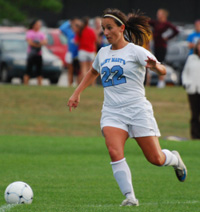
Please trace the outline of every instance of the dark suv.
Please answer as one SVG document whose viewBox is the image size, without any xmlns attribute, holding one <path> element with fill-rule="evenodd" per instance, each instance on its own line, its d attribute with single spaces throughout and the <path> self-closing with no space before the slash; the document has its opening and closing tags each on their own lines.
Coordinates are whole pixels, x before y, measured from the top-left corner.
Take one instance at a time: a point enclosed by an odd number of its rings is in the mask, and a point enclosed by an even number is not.
<svg viewBox="0 0 200 212">
<path fill-rule="evenodd" d="M 26 67 L 27 53 L 27 43 L 25 39 L 25 35 L 23 34 L 0 34 L 0 80 L 3 82 L 11 82 L 12 78 L 17 77 L 22 79 L 25 72 Z M 46 47 L 42 47 L 43 63 L 43 76 L 44 78 L 48 78 L 51 82 L 52 83 L 57 83 L 61 73 L 63 69 L 63 64 L 61 60 L 50 52 L 49 51 Z M 31 77 L 35 77 L 35 72 L 34 69 Z"/>
</svg>

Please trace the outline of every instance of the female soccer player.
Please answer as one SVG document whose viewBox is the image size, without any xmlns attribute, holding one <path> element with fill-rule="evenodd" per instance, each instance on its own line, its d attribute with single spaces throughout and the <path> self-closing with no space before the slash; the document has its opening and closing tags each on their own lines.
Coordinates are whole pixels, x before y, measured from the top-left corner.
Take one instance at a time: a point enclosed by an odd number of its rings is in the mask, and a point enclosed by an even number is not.
<svg viewBox="0 0 200 212">
<path fill-rule="evenodd" d="M 102 83 L 104 90 L 104 101 L 101 120 L 101 127 L 111 159 L 111 164 L 114 176 L 119 186 L 122 193 L 126 198 L 121 205 L 124 206 L 130 205 L 137 206 L 140 204 L 136 198 L 132 184 L 132 179 L 130 170 L 124 157 L 124 149 L 125 143 L 128 137 L 135 138 L 135 139 L 149 162 L 158 166 L 173 166 L 178 178 L 182 183 L 186 178 L 187 172 L 186 167 L 177 151 L 170 151 L 166 149 L 161 149 L 158 138 L 160 134 L 156 121 L 153 114 L 153 110 L 150 103 L 146 98 L 143 84 L 145 73 L 145 67 L 149 68 L 160 75 L 165 75 L 166 71 L 165 67 L 157 61 L 157 60 L 151 53 L 140 46 L 151 32 L 148 23 L 148 18 L 139 14 L 133 14 L 129 18 L 123 13 L 116 9 L 107 9 L 104 13 L 102 23 L 104 33 L 108 41 L 111 45 L 101 48 L 96 57 L 91 69 L 89 71 L 68 101 L 69 111 L 77 107 L 80 100 L 80 93 L 95 80 L 101 74 Z"/>
</svg>

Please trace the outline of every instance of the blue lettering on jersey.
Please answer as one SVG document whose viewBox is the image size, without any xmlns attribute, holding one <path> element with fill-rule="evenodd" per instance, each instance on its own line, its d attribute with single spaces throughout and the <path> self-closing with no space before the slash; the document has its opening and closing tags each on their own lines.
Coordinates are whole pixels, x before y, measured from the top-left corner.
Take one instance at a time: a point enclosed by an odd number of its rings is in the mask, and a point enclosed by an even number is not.
<svg viewBox="0 0 200 212">
<path fill-rule="evenodd" d="M 126 64 L 126 61 L 124 59 L 120 58 L 108 58 L 104 60 L 101 64 L 101 66 L 102 66 L 107 63 L 114 62 L 118 62 L 124 65 Z"/>
<path fill-rule="evenodd" d="M 105 59 L 101 64 L 102 67 L 103 65 L 110 62 L 111 58 L 107 58 L 109 59 Z"/>
<path fill-rule="evenodd" d="M 118 62 L 123 64 L 124 66 L 125 64 L 125 60 L 121 58 L 112 58 L 112 61 L 110 62 Z"/>
<path fill-rule="evenodd" d="M 121 66 L 117 65 L 116 65 L 114 66 L 113 66 L 110 70 L 107 66 L 102 68 L 101 74 L 103 75 L 102 78 L 102 83 L 103 87 L 115 86 L 121 84 L 126 83 L 126 78 L 127 77 L 123 76 L 124 71 L 123 73 L 123 68 Z"/>
</svg>

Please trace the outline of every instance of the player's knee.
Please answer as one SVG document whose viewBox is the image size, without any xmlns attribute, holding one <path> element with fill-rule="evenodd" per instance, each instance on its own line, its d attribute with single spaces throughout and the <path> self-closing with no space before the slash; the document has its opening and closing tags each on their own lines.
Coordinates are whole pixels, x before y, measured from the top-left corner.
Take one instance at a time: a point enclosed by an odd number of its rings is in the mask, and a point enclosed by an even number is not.
<svg viewBox="0 0 200 212">
<path fill-rule="evenodd" d="M 118 152 L 115 148 L 111 147 L 108 147 L 108 151 L 110 156 L 112 157 L 110 158 L 115 157 L 117 156 L 117 152 Z"/>
<path fill-rule="evenodd" d="M 121 159 L 122 157 L 123 159 L 123 152 L 117 149 L 112 147 L 111 145 L 109 148 L 108 146 L 108 151 L 110 156 L 112 160 L 113 161 L 117 161 Z"/>
<path fill-rule="evenodd" d="M 158 155 L 155 155 L 149 158 L 147 158 L 149 162 L 157 166 L 162 166 L 164 163 L 165 162 L 165 158 L 161 155 L 157 154 Z"/>
</svg>

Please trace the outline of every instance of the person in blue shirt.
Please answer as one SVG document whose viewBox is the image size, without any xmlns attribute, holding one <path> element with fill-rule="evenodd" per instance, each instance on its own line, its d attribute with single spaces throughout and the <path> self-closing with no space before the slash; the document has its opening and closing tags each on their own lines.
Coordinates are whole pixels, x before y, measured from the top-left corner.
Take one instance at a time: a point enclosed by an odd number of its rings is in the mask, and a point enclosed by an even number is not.
<svg viewBox="0 0 200 212">
<path fill-rule="evenodd" d="M 195 46 L 197 42 L 200 38 L 200 19 L 198 20 L 196 20 L 194 24 L 195 28 L 195 31 L 188 36 L 187 41 L 189 42 L 188 45 L 188 46 L 190 50 L 189 55 L 193 54 L 194 50 L 193 52 Z"/>
<path fill-rule="evenodd" d="M 68 72 L 68 85 L 71 86 L 72 86 L 73 82 L 73 76 L 77 62 L 78 51 L 78 47 L 74 40 L 76 34 L 79 33 L 81 26 L 81 22 L 78 18 L 74 18 L 70 20 L 63 23 L 59 28 L 63 34 L 67 37 L 68 43 L 68 51 L 66 54 L 65 59 L 68 65 L 67 64 Z M 79 85 L 80 80 L 79 79 L 79 74 L 77 77 L 77 82 Z"/>
</svg>

